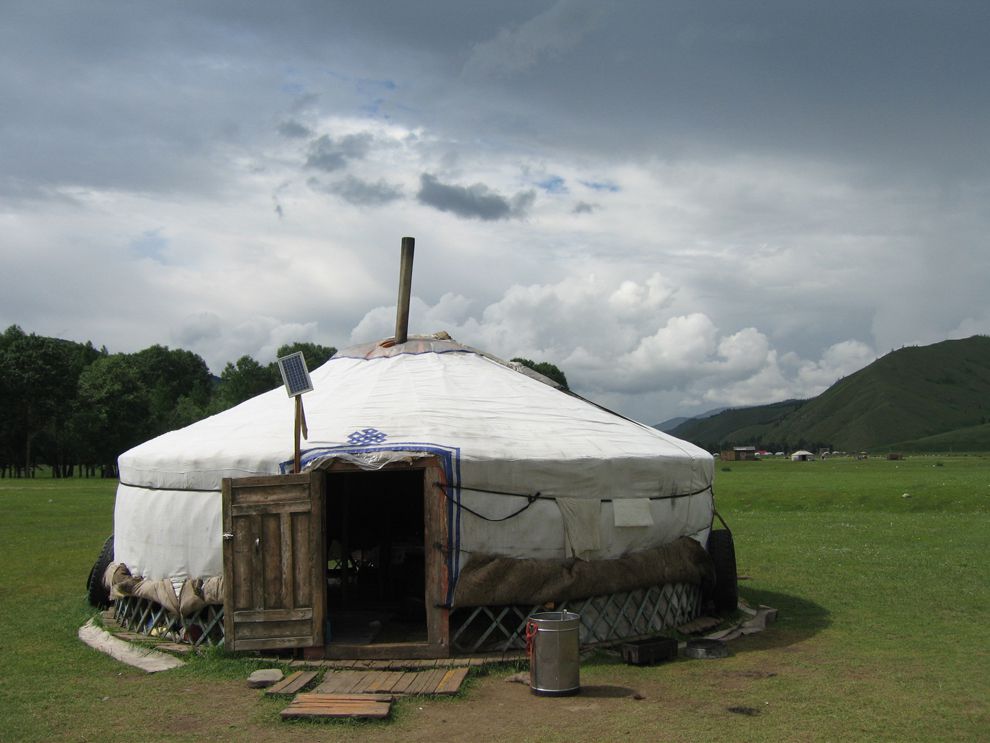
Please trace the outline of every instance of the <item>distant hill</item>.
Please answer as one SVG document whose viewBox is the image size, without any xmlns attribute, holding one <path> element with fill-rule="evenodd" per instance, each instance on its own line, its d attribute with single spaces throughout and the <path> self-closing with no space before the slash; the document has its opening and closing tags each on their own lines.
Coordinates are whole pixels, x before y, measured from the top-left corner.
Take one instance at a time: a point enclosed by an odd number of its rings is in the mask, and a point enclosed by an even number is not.
<svg viewBox="0 0 990 743">
<path fill-rule="evenodd" d="M 974 336 L 964 340 L 945 341 L 928 346 L 906 348 L 892 352 L 835 384 L 817 397 L 804 401 L 792 400 L 769 405 L 732 409 L 704 420 L 692 419 L 669 431 L 673 434 L 711 450 L 730 445 L 755 445 L 775 450 L 826 447 L 850 451 L 884 448 L 898 448 L 932 451 L 989 449 L 985 427 L 990 417 L 990 336 Z"/>
<path fill-rule="evenodd" d="M 898 442 L 892 445 L 881 447 L 882 450 L 906 452 L 957 452 L 990 451 L 990 423 L 963 428 L 910 441 Z"/>
<path fill-rule="evenodd" d="M 668 432 L 673 430 L 687 422 L 694 420 L 694 418 L 681 416 L 665 420 L 664 422 L 653 424 L 652 427 L 663 432 Z"/>
<path fill-rule="evenodd" d="M 696 421 L 708 418 L 729 409 L 724 407 L 714 409 L 698 415 L 689 417 L 677 417 L 666 420 L 660 423 L 653 424 L 653 428 L 668 433 L 690 421 Z"/>
<path fill-rule="evenodd" d="M 806 403 L 805 401 L 790 400 L 782 402 L 746 408 L 732 408 L 705 419 L 692 419 L 671 431 L 672 435 L 703 445 L 707 448 L 717 448 L 720 442 L 739 445 L 756 443 L 754 439 L 762 436 L 764 429 L 775 424 Z"/>
</svg>

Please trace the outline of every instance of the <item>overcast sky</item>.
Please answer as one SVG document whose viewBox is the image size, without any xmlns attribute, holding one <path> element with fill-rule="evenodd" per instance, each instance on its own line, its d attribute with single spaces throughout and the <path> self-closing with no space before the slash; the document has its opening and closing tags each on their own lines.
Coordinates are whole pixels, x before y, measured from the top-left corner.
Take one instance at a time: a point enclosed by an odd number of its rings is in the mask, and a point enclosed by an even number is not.
<svg viewBox="0 0 990 743">
<path fill-rule="evenodd" d="M 339 347 L 393 335 L 401 236 L 417 238 L 410 333 L 449 332 L 455 339 L 504 357 L 523 356 L 560 365 L 575 391 L 646 423 L 716 408 L 811 396 L 893 348 L 990 332 L 990 4 L 984 0 L 777 2 L 502 0 L 495 2 L 62 2 L 2 0 L 0 51 L 0 329 L 16 323 L 26 330 L 134 352 L 155 343 L 197 351 L 215 372 L 245 353 L 267 363 L 282 343 L 306 339 Z"/>
</svg>

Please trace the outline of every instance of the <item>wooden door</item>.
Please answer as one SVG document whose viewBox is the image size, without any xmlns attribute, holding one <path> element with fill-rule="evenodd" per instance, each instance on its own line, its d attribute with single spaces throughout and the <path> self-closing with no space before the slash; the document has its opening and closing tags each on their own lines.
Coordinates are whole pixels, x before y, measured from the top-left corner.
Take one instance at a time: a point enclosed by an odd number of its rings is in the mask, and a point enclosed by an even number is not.
<svg viewBox="0 0 990 743">
<path fill-rule="evenodd" d="M 231 650 L 248 650 L 322 646 L 324 641 L 326 572 L 323 475 L 320 471 L 293 475 L 224 479 L 222 489 L 225 647 Z"/>
</svg>

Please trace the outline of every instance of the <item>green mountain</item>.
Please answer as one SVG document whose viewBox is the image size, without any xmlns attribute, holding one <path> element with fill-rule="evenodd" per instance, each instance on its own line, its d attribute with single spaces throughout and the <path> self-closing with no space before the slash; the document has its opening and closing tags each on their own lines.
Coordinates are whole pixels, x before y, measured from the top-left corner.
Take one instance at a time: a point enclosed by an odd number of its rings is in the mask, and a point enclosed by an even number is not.
<svg viewBox="0 0 990 743">
<path fill-rule="evenodd" d="M 734 445 L 754 445 L 776 450 L 825 446 L 850 451 L 884 448 L 937 451 L 987 449 L 988 434 L 985 427 L 990 417 L 990 336 L 974 336 L 964 340 L 945 341 L 928 346 L 905 348 L 891 353 L 838 382 L 814 399 L 728 410 L 711 418 L 687 421 L 670 433 L 710 449 Z"/>
</svg>

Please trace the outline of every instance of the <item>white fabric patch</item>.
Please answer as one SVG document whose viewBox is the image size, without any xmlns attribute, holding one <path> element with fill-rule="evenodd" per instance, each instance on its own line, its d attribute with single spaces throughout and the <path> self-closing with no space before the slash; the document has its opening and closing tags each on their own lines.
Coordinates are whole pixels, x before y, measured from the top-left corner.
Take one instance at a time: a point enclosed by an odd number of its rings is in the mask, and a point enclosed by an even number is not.
<svg viewBox="0 0 990 743">
<path fill-rule="evenodd" d="M 654 525 L 649 498 L 632 498 L 630 499 L 616 499 L 612 501 L 614 523 L 615 527 L 649 527 Z"/>
<path fill-rule="evenodd" d="M 556 497 L 556 502 L 563 519 L 565 542 L 565 556 L 570 557 L 577 557 L 581 559 L 587 559 L 590 553 L 598 551 L 601 547 L 600 524 L 601 501 L 597 500 Z"/>
</svg>

